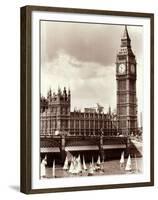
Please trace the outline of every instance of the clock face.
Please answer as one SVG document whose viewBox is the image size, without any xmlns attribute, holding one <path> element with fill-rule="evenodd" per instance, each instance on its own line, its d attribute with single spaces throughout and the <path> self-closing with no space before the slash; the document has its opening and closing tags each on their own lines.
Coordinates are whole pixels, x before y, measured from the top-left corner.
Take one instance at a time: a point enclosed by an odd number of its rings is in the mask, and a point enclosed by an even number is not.
<svg viewBox="0 0 158 200">
<path fill-rule="evenodd" d="M 131 68 L 129 69 L 131 69 L 131 73 L 135 73 L 135 65 L 133 64 L 131 64 Z"/>
<path fill-rule="evenodd" d="M 124 73 L 125 73 L 126 66 L 124 65 L 126 64 L 120 64 L 119 67 L 119 73 L 123 74 Z"/>
</svg>

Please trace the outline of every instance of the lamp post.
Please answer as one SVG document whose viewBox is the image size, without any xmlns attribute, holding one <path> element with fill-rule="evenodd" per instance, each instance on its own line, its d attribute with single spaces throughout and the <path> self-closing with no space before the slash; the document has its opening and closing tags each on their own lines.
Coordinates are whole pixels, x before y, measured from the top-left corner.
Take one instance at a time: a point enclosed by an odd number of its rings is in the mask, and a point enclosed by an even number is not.
<svg viewBox="0 0 158 200">
<path fill-rule="evenodd" d="M 119 133 L 119 120 L 117 120 L 117 136 Z"/>
<path fill-rule="evenodd" d="M 129 118 L 128 120 L 128 132 L 127 133 L 129 137 L 130 135 L 130 131 L 129 122 Z"/>
</svg>

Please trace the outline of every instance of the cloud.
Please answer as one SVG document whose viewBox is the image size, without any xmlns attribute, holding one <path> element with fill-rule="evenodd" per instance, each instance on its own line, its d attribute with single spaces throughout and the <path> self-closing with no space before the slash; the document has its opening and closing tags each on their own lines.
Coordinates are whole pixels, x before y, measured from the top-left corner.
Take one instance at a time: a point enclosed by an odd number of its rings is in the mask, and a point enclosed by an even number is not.
<svg viewBox="0 0 158 200">
<path fill-rule="evenodd" d="M 110 104 L 114 108 L 116 108 L 116 91 L 115 64 L 117 52 L 120 48 L 121 40 L 124 30 L 124 26 L 118 25 L 101 25 L 97 24 L 77 23 L 42 21 L 41 24 L 41 91 L 45 96 L 50 86 L 55 92 L 59 86 L 63 88 L 65 86 L 71 88 L 72 100 L 71 104 L 73 109 L 76 106 L 82 109 L 90 106 L 94 107 L 97 102 L 104 106 L 106 110 Z M 142 99 L 142 82 L 143 56 L 143 28 L 136 26 L 128 26 L 128 30 L 131 40 L 132 49 L 136 56 L 138 67 L 138 74 L 137 89 L 138 101 L 141 105 Z"/>
<path fill-rule="evenodd" d="M 114 78 L 115 76 L 115 66 L 105 66 L 97 63 L 87 62 L 83 62 L 79 61 L 75 58 L 61 51 L 62 52 L 58 52 L 58 56 L 50 62 L 45 64 L 41 69 L 41 89 L 43 94 L 46 95 L 47 91 L 50 86 L 55 92 L 59 85 L 62 89 L 65 86 L 70 87 L 72 95 L 72 109 L 77 106 L 82 109 L 90 106 L 94 107 L 98 101 L 100 103 L 106 108 L 111 104 L 115 104 L 114 98 L 115 94 L 115 87 L 116 83 Z M 78 64 L 77 68 L 75 65 Z"/>
<path fill-rule="evenodd" d="M 124 26 L 118 25 L 95 24 L 81 23 L 74 23 L 43 21 L 41 23 L 41 30 L 42 58 L 42 62 L 49 62 L 56 57 L 59 51 L 64 50 L 68 54 L 72 56 L 78 60 L 85 62 L 96 62 L 105 65 L 110 65 L 115 62 L 117 51 L 119 50 L 122 36 L 124 31 Z M 132 27 L 128 27 L 129 33 L 132 40 L 132 44 L 134 51 L 137 50 L 137 56 L 142 49 L 141 43 L 142 39 L 141 40 L 142 32 L 142 27 L 130 26 Z"/>
</svg>

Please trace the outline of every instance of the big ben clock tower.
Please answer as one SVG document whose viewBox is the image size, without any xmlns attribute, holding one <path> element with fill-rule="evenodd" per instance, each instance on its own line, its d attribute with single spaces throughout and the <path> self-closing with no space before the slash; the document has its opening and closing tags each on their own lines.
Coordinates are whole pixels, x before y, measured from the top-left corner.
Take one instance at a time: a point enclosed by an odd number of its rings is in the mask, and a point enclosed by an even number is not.
<svg viewBox="0 0 158 200">
<path fill-rule="evenodd" d="M 123 36 L 121 40 L 121 44 L 119 52 L 117 55 L 116 62 L 116 70 L 117 90 L 117 107 L 118 127 L 123 135 L 127 135 L 133 132 L 134 134 L 137 130 L 137 111 L 136 90 L 136 75 L 137 77 L 136 70 L 136 60 L 135 56 L 132 51 L 131 46 L 131 41 L 128 33 L 127 26 L 125 26 L 125 28 Z"/>
</svg>

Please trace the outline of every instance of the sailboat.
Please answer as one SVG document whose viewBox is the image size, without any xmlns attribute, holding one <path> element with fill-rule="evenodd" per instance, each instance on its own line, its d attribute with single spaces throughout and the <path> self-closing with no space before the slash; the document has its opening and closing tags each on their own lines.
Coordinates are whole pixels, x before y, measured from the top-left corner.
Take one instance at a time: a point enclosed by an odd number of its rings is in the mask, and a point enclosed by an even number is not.
<svg viewBox="0 0 158 200">
<path fill-rule="evenodd" d="M 91 163 L 93 170 L 96 170 L 94 164 L 94 160 L 92 156 L 92 162 Z"/>
<path fill-rule="evenodd" d="M 67 149 L 66 152 L 66 156 L 68 160 L 68 164 L 72 163 L 71 162 L 71 160 L 73 156 Z"/>
<path fill-rule="evenodd" d="M 70 166 L 69 171 L 69 173 L 73 173 L 74 171 L 74 158 L 72 157 Z"/>
<path fill-rule="evenodd" d="M 83 157 L 83 170 L 87 171 L 85 170 L 87 170 L 87 166 L 86 165 L 84 155 Z"/>
<path fill-rule="evenodd" d="M 101 156 L 98 156 L 97 165 L 100 165 L 101 164 L 100 157 Z"/>
<path fill-rule="evenodd" d="M 53 162 L 52 175 L 52 177 L 55 178 L 55 159 Z"/>
<path fill-rule="evenodd" d="M 47 161 L 47 157 L 45 156 L 46 157 L 42 160 L 41 165 L 41 178 L 47 177 L 46 176 L 46 169 Z"/>
<path fill-rule="evenodd" d="M 78 157 L 76 160 L 76 165 L 75 170 L 77 174 L 81 172 L 82 172 L 82 166 L 81 162 L 80 153 Z"/>
<path fill-rule="evenodd" d="M 92 176 L 94 173 L 94 168 L 92 163 L 90 163 L 88 171 L 88 176 Z"/>
<path fill-rule="evenodd" d="M 103 156 L 100 166 L 101 173 L 104 172 L 104 158 Z"/>
<path fill-rule="evenodd" d="M 132 169 L 131 163 L 131 159 L 130 154 L 129 154 L 126 165 L 125 170 L 126 171 L 131 171 Z"/>
<path fill-rule="evenodd" d="M 98 158 L 95 168 L 96 170 L 100 170 L 101 169 L 101 165 L 100 156 L 98 156 Z"/>
<path fill-rule="evenodd" d="M 66 156 L 63 168 L 63 170 L 68 170 L 68 156 Z"/>
<path fill-rule="evenodd" d="M 73 174 L 77 174 L 78 172 L 78 162 L 76 158 L 74 156 L 73 165 L 74 167 L 71 173 Z"/>
<path fill-rule="evenodd" d="M 121 155 L 120 163 L 120 167 L 123 167 L 124 165 L 124 161 L 125 163 L 124 158 L 124 150 Z"/>
</svg>

